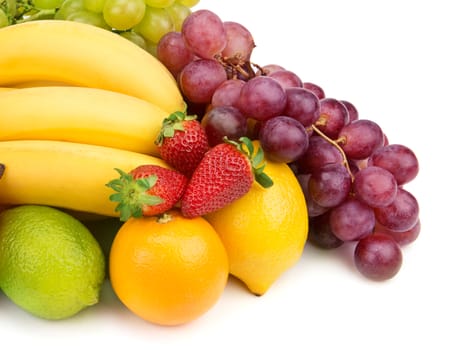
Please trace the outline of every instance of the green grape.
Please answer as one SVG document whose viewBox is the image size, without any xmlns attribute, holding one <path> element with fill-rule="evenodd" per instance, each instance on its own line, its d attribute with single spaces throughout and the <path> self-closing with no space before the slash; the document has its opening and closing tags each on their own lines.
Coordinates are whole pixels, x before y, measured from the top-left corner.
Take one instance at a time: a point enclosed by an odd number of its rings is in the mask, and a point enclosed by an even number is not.
<svg viewBox="0 0 463 350">
<path fill-rule="evenodd" d="M 146 46 L 145 50 L 153 56 L 155 56 L 156 58 L 157 50 L 157 44 L 149 41 L 150 40 L 145 40 L 146 44 Z"/>
<path fill-rule="evenodd" d="M 147 48 L 146 42 L 144 38 L 139 34 L 133 31 L 124 31 L 126 32 L 121 32 L 120 35 L 125 38 L 132 42 L 138 46 L 146 50 Z"/>
<path fill-rule="evenodd" d="M 145 15 L 140 23 L 134 28 L 136 32 L 140 33 L 144 38 L 150 41 L 155 44 L 157 44 L 162 36 L 171 31 L 174 31 L 174 24 L 167 11 L 164 9 L 155 8 L 147 6 L 145 13 Z"/>
<path fill-rule="evenodd" d="M 88 24 L 108 30 L 110 30 L 111 29 L 105 21 L 102 15 L 90 11 L 84 10 L 79 10 L 72 13 L 67 16 L 66 20 L 84 23 Z"/>
<path fill-rule="evenodd" d="M 141 22 L 144 17 L 145 13 L 146 6 L 144 0 L 106 0 L 103 10 L 103 16 L 106 22 L 113 28 L 117 30 L 126 30 L 130 29 Z"/>
<path fill-rule="evenodd" d="M 82 10 L 85 10 L 83 0 L 65 0 L 55 15 L 54 18 L 60 20 L 66 20 L 68 16 L 75 12 Z"/>
<path fill-rule="evenodd" d="M 186 6 L 190 8 L 194 6 L 200 2 L 200 0 L 176 0 L 176 2 L 182 5 Z"/>
<path fill-rule="evenodd" d="M 5 27 L 9 25 L 9 21 L 7 16 L 3 10 L 1 8 L 0 10 L 0 28 Z"/>
<path fill-rule="evenodd" d="M 36 8 L 43 9 L 53 9 L 58 8 L 62 5 L 63 1 L 64 0 L 33 0 L 33 3 Z"/>
<path fill-rule="evenodd" d="M 106 0 L 83 0 L 83 2 L 85 9 L 91 11 L 91 12 L 100 13 L 103 11 L 103 8 Z"/>
<path fill-rule="evenodd" d="M 189 7 L 182 5 L 178 3 L 174 3 L 169 7 L 166 8 L 166 10 L 169 14 L 173 22 L 175 30 L 176 31 L 180 32 L 182 27 L 183 22 L 187 16 L 191 15 L 191 10 Z"/>
<path fill-rule="evenodd" d="M 172 5 L 175 1 L 176 0 L 145 0 L 146 5 L 157 8 L 166 8 Z"/>
<path fill-rule="evenodd" d="M 0 0 L 0 10 L 2 10 L 8 19 L 8 17 L 10 18 L 14 18 L 16 14 L 16 9 L 17 3 L 16 5 L 16 0 Z"/>
</svg>

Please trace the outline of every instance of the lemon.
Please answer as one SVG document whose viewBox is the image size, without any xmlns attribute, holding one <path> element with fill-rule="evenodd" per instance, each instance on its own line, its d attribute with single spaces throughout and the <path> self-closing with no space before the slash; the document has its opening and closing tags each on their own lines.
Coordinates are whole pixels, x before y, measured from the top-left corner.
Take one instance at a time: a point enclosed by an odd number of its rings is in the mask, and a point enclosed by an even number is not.
<svg viewBox="0 0 463 350">
<path fill-rule="evenodd" d="M 105 266 L 104 255 L 99 245 L 89 230 L 79 221 L 67 213 L 51 207 L 35 205 L 24 205 L 8 209 L 0 213 L 0 287 L 7 296 L 17 305 L 35 316 L 47 319 L 62 319 L 70 317 L 87 307 L 98 302 L 102 283 L 104 278 Z"/>
<path fill-rule="evenodd" d="M 306 204 L 302 190 L 294 174 L 287 164 L 268 161 L 264 170 L 272 179 L 274 183 L 270 188 L 265 189 L 255 182 L 250 190 L 246 195 L 217 211 L 206 215 L 206 219 L 211 223 L 221 238 L 228 253 L 230 265 L 230 273 L 245 283 L 249 290 L 256 295 L 263 295 L 277 279 L 300 259 L 308 236 L 308 216 Z"/>
</svg>

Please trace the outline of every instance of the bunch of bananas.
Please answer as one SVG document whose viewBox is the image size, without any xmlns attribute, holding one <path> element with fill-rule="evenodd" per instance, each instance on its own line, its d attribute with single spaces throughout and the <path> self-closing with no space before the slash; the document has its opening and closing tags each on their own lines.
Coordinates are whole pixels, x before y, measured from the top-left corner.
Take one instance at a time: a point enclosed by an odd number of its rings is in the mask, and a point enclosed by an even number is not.
<svg viewBox="0 0 463 350">
<path fill-rule="evenodd" d="M 0 204 L 42 204 L 109 216 L 117 216 L 113 203 L 109 201 L 110 190 L 105 184 L 117 175 L 115 168 L 129 170 L 141 164 L 156 164 L 168 167 L 158 156 L 158 150 L 154 142 L 165 117 L 176 111 L 184 111 L 186 106 L 174 79 L 165 67 L 151 55 L 126 39 L 97 27 L 72 21 L 42 20 L 9 26 L 0 29 L 0 145 L 0 163 L 6 166 L 0 182 Z"/>
</svg>

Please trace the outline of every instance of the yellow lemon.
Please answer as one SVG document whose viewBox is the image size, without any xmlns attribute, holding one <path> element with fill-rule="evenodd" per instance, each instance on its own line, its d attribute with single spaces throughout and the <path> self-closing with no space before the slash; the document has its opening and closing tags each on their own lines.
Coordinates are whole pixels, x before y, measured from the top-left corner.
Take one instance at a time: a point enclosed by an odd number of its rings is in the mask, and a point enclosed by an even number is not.
<svg viewBox="0 0 463 350">
<path fill-rule="evenodd" d="M 263 295 L 279 277 L 284 272 L 296 263 L 301 257 L 308 235 L 308 214 L 304 196 L 296 177 L 287 164 L 283 163 L 275 163 L 267 160 L 265 171 L 272 179 L 274 183 L 270 188 L 265 189 L 255 182 L 247 194 L 224 208 L 205 216 L 220 236 L 227 251 L 230 265 L 230 273 L 245 283 L 249 290 L 256 295 Z"/>
</svg>

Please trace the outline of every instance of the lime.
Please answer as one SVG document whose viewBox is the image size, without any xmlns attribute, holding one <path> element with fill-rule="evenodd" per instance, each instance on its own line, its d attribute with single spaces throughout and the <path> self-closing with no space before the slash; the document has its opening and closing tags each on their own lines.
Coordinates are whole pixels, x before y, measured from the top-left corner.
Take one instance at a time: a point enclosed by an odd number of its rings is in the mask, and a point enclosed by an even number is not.
<svg viewBox="0 0 463 350">
<path fill-rule="evenodd" d="M 62 319 L 70 317 L 89 306 L 95 304 L 99 301 L 99 296 L 105 273 L 105 261 L 101 247 L 88 229 L 79 221 L 70 215 L 58 209 L 45 206 L 33 205 L 23 205 L 8 209 L 0 213 L 0 287 L 4 293 L 8 297 L 17 305 L 35 316 L 47 319 Z"/>
</svg>

